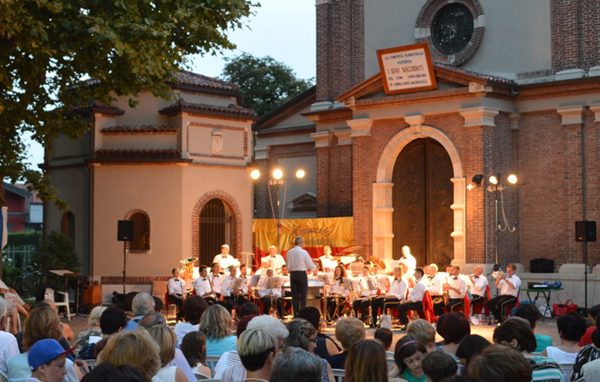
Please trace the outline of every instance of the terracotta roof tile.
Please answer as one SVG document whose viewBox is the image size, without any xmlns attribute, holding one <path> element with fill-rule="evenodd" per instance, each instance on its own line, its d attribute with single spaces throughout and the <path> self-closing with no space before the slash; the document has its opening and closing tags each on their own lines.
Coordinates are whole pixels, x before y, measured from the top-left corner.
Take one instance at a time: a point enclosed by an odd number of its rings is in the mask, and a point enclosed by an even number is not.
<svg viewBox="0 0 600 382">
<path fill-rule="evenodd" d="M 233 83 L 189 71 L 182 70 L 174 74 L 174 81 L 173 85 L 185 85 L 195 87 L 229 91 L 235 92 L 239 92 L 239 86 Z"/>
<path fill-rule="evenodd" d="M 118 126 L 107 127 L 100 130 L 104 134 L 154 134 L 175 133 L 180 129 L 177 127 L 163 125 L 159 126 L 147 125 L 141 125 L 137 126 L 133 125 L 116 125 Z"/>
<path fill-rule="evenodd" d="M 164 161 L 181 160 L 181 155 L 180 151 L 173 149 L 101 149 L 96 151 L 95 160 L 102 161 Z"/>
<path fill-rule="evenodd" d="M 117 115 L 115 116 L 124 115 L 125 111 L 115 106 L 110 105 L 98 102 L 92 102 L 89 106 L 76 109 L 75 108 L 75 112 L 80 113 L 86 114 L 95 113 L 100 113 L 110 115 Z"/>
<path fill-rule="evenodd" d="M 202 114 L 225 116 L 237 118 L 252 119 L 254 118 L 255 114 L 252 110 L 244 107 L 232 104 L 225 106 L 221 106 L 199 103 L 192 103 L 182 100 L 178 100 L 177 102 L 167 107 L 160 110 L 159 113 L 166 115 L 176 115 L 182 112 L 194 112 Z"/>
</svg>

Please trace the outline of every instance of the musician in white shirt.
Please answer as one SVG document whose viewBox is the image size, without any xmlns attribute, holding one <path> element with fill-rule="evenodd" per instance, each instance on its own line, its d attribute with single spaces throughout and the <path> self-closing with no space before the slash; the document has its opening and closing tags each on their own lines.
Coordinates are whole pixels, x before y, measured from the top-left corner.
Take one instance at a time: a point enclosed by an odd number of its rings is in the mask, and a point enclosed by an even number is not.
<svg viewBox="0 0 600 382">
<path fill-rule="evenodd" d="M 435 315 L 438 316 L 443 313 L 444 303 L 443 290 L 443 286 L 445 282 L 442 277 L 438 275 L 438 268 L 436 264 L 432 263 L 427 268 L 427 275 L 425 278 L 425 283 L 432 299 Z"/>
<path fill-rule="evenodd" d="M 328 322 L 333 320 L 337 309 L 338 317 L 340 314 L 340 307 L 342 307 L 345 300 L 348 296 L 349 292 L 347 285 L 349 281 L 346 277 L 346 270 L 339 264 L 334 270 L 334 283 L 329 286 L 326 300 L 327 318 Z"/>
<path fill-rule="evenodd" d="M 474 269 L 474 273 L 469 278 L 470 282 L 469 287 L 471 295 L 471 304 L 481 304 L 485 301 L 486 292 L 489 282 L 487 278 L 483 274 L 483 266 L 477 265 Z"/>
<path fill-rule="evenodd" d="M 497 321 L 502 323 L 505 313 L 503 312 L 505 305 L 515 302 L 518 296 L 521 284 L 520 278 L 515 273 L 517 267 L 513 264 L 507 264 L 507 274 L 501 273 L 496 280 L 496 286 L 499 290 L 499 295 L 490 300 L 487 305 Z"/>
<path fill-rule="evenodd" d="M 224 306 L 231 312 L 235 308 L 246 302 L 245 296 L 248 292 L 248 288 L 246 279 L 237 277 L 237 267 L 232 265 L 228 268 L 229 274 L 223 281 L 221 290 L 224 297 Z"/>
<path fill-rule="evenodd" d="M 209 276 L 209 281 L 211 282 L 212 288 L 217 297 L 217 299 L 221 297 L 223 280 L 225 277 L 221 273 L 221 268 L 220 263 L 213 263 L 211 269 L 211 273 Z"/>
<path fill-rule="evenodd" d="M 362 274 L 359 276 L 358 280 L 360 287 L 360 292 L 359 297 L 353 301 L 353 309 L 355 313 L 356 317 L 359 317 L 359 311 L 361 320 L 366 323 L 368 316 L 368 309 L 370 305 L 372 296 L 376 296 L 378 288 L 377 285 L 377 280 L 376 276 L 372 276 L 368 265 L 364 265 Z"/>
<path fill-rule="evenodd" d="M 410 247 L 406 245 L 404 246 L 403 246 L 401 251 L 403 256 L 397 261 L 401 264 L 402 264 L 406 265 L 407 269 L 405 270 L 405 274 L 411 275 L 413 274 L 415 269 L 416 269 L 416 259 L 411 253 Z"/>
<path fill-rule="evenodd" d="M 223 244 L 221 247 L 221 253 L 216 255 L 212 262 L 215 263 L 219 263 L 222 269 L 228 269 L 232 265 L 239 267 L 240 264 L 239 261 L 229 254 L 230 250 L 229 245 Z"/>
<path fill-rule="evenodd" d="M 424 272 L 422 268 L 416 268 L 414 272 L 415 280 L 415 286 L 409 290 L 408 297 L 402 303 L 398 305 L 399 317 L 401 325 L 408 325 L 408 317 L 407 313 L 411 310 L 415 310 L 419 311 L 421 316 L 423 313 L 423 302 L 422 302 L 424 295 L 427 290 L 427 287 L 423 281 Z"/>
<path fill-rule="evenodd" d="M 256 286 L 256 291 L 257 295 L 261 300 L 263 304 L 263 310 L 262 314 L 268 315 L 272 306 L 275 305 L 279 319 L 283 318 L 283 301 L 281 297 L 281 286 L 278 287 L 268 288 L 269 283 L 273 284 L 274 272 L 270 267 L 259 279 Z M 283 283 L 277 282 L 278 285 Z"/>
<path fill-rule="evenodd" d="M 196 295 L 202 297 L 210 304 L 216 303 L 216 297 L 215 293 L 212 288 L 211 283 L 208 277 L 208 273 L 207 266 L 203 265 L 199 267 L 199 271 L 200 277 L 194 281 L 193 286 Z"/>
<path fill-rule="evenodd" d="M 282 256 L 277 253 L 277 248 L 273 245 L 268 247 L 269 254 L 261 259 L 261 263 L 267 263 L 265 267 L 273 269 L 274 273 L 280 274 L 282 266 L 286 264 L 286 263 Z"/>
<path fill-rule="evenodd" d="M 372 317 L 371 326 L 374 327 L 378 316 L 379 310 L 380 308 L 384 314 L 383 309 L 387 303 L 391 303 L 398 302 L 405 298 L 407 290 L 407 284 L 405 280 L 403 280 L 402 268 L 398 266 L 393 269 L 394 279 L 391 285 L 388 293 L 381 297 L 373 298 L 371 303 L 372 313 Z"/>
<path fill-rule="evenodd" d="M 456 307 L 464 304 L 464 299 L 466 295 L 467 289 L 467 285 L 464 279 L 459 277 L 461 268 L 457 265 L 450 268 L 450 276 L 448 277 L 446 287 L 448 294 L 449 299 L 447 305 L 448 310 L 451 311 Z"/>
<path fill-rule="evenodd" d="M 172 268 L 172 276 L 174 277 L 169 278 L 167 285 L 168 289 L 168 300 L 177 306 L 177 320 L 180 320 L 182 317 L 182 307 L 185 291 L 185 281 L 180 278 L 180 273 L 178 268 Z"/>
</svg>

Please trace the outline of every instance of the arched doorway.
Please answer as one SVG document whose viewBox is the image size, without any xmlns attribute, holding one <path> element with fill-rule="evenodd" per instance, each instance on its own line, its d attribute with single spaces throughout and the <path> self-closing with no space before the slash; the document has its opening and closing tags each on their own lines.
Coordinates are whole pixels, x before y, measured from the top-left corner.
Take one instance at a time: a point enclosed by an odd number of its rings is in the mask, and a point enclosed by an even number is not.
<svg viewBox="0 0 600 382">
<path fill-rule="evenodd" d="M 207 202 L 202 209 L 200 213 L 199 237 L 200 245 L 200 264 L 205 264 L 210 265 L 215 255 L 219 253 L 221 244 L 227 243 L 233 251 L 236 247 L 236 237 L 234 215 L 227 206 L 221 199 L 215 198 Z"/>
<path fill-rule="evenodd" d="M 396 160 L 394 167 L 392 180 L 394 185 L 392 197 L 393 207 L 393 256 L 396 260 L 400 256 L 402 245 L 409 245 L 419 265 L 429 264 L 433 262 L 442 266 L 450 264 L 454 257 L 454 240 L 451 235 L 453 231 L 454 219 L 453 212 L 451 208 L 453 201 L 453 172 L 452 163 L 448 154 L 442 145 L 433 139 L 429 138 L 420 138 L 412 141 L 403 148 Z"/>
</svg>

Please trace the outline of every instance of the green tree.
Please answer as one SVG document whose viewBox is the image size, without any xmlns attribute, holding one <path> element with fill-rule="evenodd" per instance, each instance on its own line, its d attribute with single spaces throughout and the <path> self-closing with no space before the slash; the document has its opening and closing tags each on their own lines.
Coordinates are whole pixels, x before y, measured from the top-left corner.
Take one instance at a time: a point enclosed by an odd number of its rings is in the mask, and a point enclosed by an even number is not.
<svg viewBox="0 0 600 382">
<path fill-rule="evenodd" d="M 244 106 L 253 109 L 259 117 L 274 109 L 284 101 L 301 93 L 312 86 L 312 79 L 308 80 L 297 79 L 291 68 L 283 63 L 277 61 L 269 56 L 259 58 L 247 53 L 243 53 L 236 57 L 226 59 L 227 63 L 224 68 L 221 77 L 226 80 L 238 84 L 241 92 L 244 97 Z"/>
<path fill-rule="evenodd" d="M 131 96 L 131 103 L 135 105 L 135 96 L 145 89 L 158 96 L 167 96 L 169 78 L 185 63 L 187 55 L 215 53 L 223 48 L 234 48 L 225 33 L 242 26 L 240 19 L 250 15 L 254 4 L 249 0 L 54 0 L 0 0 L 0 180 L 6 177 L 14 181 L 26 181 L 45 201 L 56 200 L 56 191 L 50 188 L 44 171 L 29 168 L 26 163 L 26 148 L 22 137 L 28 133 L 47 149 L 59 134 L 78 138 L 88 127 L 86 113 L 77 112 L 89 108 L 91 100 L 108 103 L 116 96 Z M 4 190 L 0 181 L 0 206 L 4 205 Z"/>
</svg>

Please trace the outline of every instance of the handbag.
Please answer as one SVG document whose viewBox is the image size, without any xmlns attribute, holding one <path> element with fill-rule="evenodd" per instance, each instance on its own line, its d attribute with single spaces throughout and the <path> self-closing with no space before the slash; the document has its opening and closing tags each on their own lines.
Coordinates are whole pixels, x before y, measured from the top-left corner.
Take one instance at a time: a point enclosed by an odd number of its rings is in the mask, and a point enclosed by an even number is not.
<svg viewBox="0 0 600 382">
<path fill-rule="evenodd" d="M 577 312 L 578 305 L 574 303 L 572 299 L 568 299 L 565 303 L 566 304 L 553 304 L 552 307 L 552 312 L 554 316 L 558 317 Z"/>
</svg>

